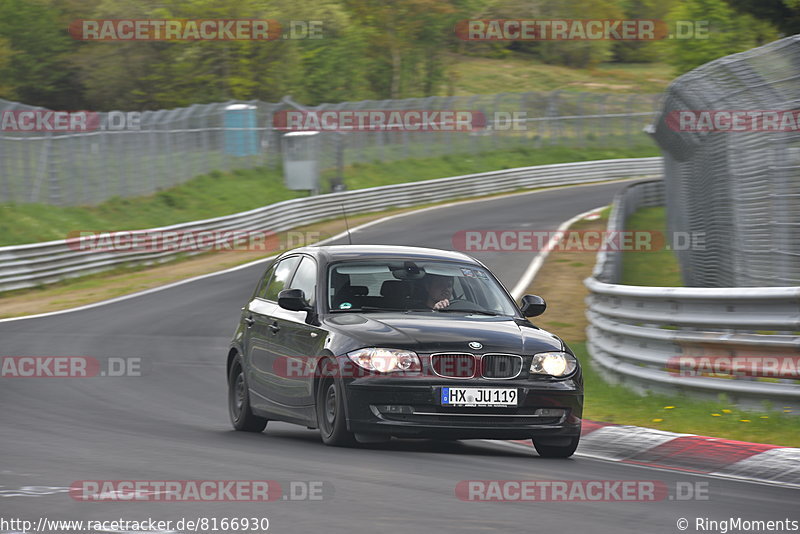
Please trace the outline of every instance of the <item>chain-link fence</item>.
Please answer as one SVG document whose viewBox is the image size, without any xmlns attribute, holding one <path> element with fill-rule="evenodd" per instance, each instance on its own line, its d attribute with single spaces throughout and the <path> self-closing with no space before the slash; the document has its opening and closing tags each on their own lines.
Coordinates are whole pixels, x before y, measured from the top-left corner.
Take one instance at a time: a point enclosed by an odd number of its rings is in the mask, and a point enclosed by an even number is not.
<svg viewBox="0 0 800 534">
<path fill-rule="evenodd" d="M 294 109 L 289 98 L 278 104 L 258 101 L 215 103 L 170 110 L 142 112 L 137 128 L 99 128 L 93 131 L 47 132 L 0 128 L 0 202 L 39 203 L 58 205 L 92 205 L 113 197 L 143 196 L 181 183 L 214 170 L 226 171 L 255 167 L 280 168 L 282 131 L 272 128 L 274 115 L 281 110 Z M 464 110 L 481 112 L 487 121 L 486 126 L 472 131 L 395 131 L 321 132 L 318 141 L 318 162 L 323 172 L 354 164 L 440 156 L 450 154 L 471 154 L 525 147 L 553 146 L 610 148 L 650 143 L 641 130 L 654 116 L 660 95 L 629 95 L 562 92 L 542 93 L 531 92 L 473 96 L 435 97 L 414 99 L 350 102 L 318 105 L 311 110 Z M 40 109 L 0 99 L 0 116 Z M 504 117 L 521 112 L 514 127 L 495 121 L 497 111 Z M 98 114 L 104 124 L 110 114 Z"/>
<path fill-rule="evenodd" d="M 663 110 L 654 126 L 654 136 L 664 152 L 668 224 L 671 231 L 705 233 L 704 251 L 694 248 L 677 251 L 685 284 L 697 287 L 800 286 L 800 130 L 797 125 L 800 109 L 800 34 L 746 52 L 728 56 L 699 67 L 675 80 L 665 95 Z"/>
</svg>

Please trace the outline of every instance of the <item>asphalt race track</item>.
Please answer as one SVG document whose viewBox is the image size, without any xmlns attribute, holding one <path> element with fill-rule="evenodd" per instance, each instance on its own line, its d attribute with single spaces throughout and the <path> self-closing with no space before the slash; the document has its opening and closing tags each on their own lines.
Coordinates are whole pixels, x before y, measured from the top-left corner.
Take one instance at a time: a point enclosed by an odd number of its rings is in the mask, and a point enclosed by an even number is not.
<svg viewBox="0 0 800 534">
<path fill-rule="evenodd" d="M 322 446 L 316 431 L 272 421 L 263 434 L 235 433 L 228 422 L 224 363 L 229 335 L 264 266 L 260 264 L 133 298 L 72 313 L 0 323 L 0 356 L 87 356 L 143 359 L 143 376 L 78 378 L 0 378 L 0 518 L 79 520 L 215 518 L 269 518 L 270 532 L 307 533 L 443 532 L 462 533 L 502 532 L 583 533 L 676 533 L 679 518 L 689 519 L 688 532 L 697 532 L 694 518 L 763 520 L 796 519 L 799 490 L 612 463 L 579 456 L 566 460 L 541 459 L 524 446 L 497 442 L 397 441 L 352 450 Z M 353 234 L 354 242 L 398 244 L 450 248 L 453 233 L 467 229 L 512 229 L 551 230 L 576 214 L 608 203 L 623 184 L 602 184 L 513 196 L 437 209 L 375 225 Z M 285 490 L 290 481 L 322 481 L 323 500 L 279 500 L 267 503 L 233 502 L 79 502 L 66 492 L 75 480 L 238 480 L 279 480 Z M 475 480 L 653 480 L 666 485 L 672 495 L 657 502 L 465 502 L 455 496 L 458 481 Z M 529 253 L 476 254 L 512 288 L 531 261 Z M 675 500 L 678 484 L 707 489 L 708 500 Z"/>
</svg>

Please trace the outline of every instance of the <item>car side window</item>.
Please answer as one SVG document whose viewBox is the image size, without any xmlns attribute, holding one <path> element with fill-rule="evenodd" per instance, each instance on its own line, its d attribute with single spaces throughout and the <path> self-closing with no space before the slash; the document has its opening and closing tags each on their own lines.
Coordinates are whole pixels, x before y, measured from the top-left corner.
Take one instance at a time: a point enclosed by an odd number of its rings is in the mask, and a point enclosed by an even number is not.
<svg viewBox="0 0 800 534">
<path fill-rule="evenodd" d="M 300 260 L 300 256 L 294 256 L 284 259 L 279 262 L 274 270 L 274 274 L 262 297 L 263 298 L 270 301 L 277 301 L 279 292 L 284 289 Z"/>
<path fill-rule="evenodd" d="M 263 298 L 267 288 L 267 286 L 271 279 L 275 266 L 274 262 L 265 272 L 258 284 L 255 294 L 258 298 Z"/>
<path fill-rule="evenodd" d="M 313 305 L 315 301 L 315 293 L 317 274 L 316 262 L 309 257 L 304 257 L 297 269 L 289 287 L 292 289 L 302 289 L 309 304 Z"/>
</svg>

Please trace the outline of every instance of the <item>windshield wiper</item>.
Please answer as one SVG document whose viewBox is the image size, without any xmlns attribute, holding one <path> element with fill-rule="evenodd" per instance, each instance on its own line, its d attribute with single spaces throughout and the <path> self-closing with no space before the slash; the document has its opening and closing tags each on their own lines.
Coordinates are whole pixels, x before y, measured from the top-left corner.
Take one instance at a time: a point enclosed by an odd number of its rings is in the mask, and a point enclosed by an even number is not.
<svg viewBox="0 0 800 534">
<path fill-rule="evenodd" d="M 480 314 L 490 316 L 499 316 L 503 314 L 500 314 L 482 310 L 469 310 L 442 308 L 442 309 L 435 310 L 428 308 L 395 308 L 368 306 L 364 306 L 360 308 L 336 309 L 329 310 L 333 313 L 352 312 L 438 312 L 457 312 L 469 314 Z"/>
<path fill-rule="evenodd" d="M 458 312 L 472 314 L 481 314 L 491 316 L 499 316 L 503 314 L 500 314 L 483 310 L 468 310 L 453 308 L 455 309 L 446 308 L 442 308 L 434 311 L 443 312 Z"/>
<path fill-rule="evenodd" d="M 355 308 L 335 310 L 330 310 L 333 312 L 381 312 L 385 311 L 388 312 L 405 312 L 428 311 L 432 311 L 428 309 L 400 308 L 377 307 L 373 306 L 363 306 L 360 308 Z"/>
</svg>

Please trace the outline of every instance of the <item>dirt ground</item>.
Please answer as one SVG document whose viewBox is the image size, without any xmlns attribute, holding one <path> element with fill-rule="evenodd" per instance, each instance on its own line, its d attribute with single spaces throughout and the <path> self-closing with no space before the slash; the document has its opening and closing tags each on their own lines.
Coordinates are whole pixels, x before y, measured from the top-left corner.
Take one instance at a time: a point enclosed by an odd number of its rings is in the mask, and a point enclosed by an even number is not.
<svg viewBox="0 0 800 534">
<path fill-rule="evenodd" d="M 586 339 L 586 329 L 588 322 L 585 316 L 584 300 L 588 294 L 588 290 L 583 284 L 583 280 L 590 276 L 596 262 L 596 250 L 592 252 L 564 250 L 560 251 L 556 249 L 550 253 L 526 293 L 536 294 L 544 298 L 547 304 L 547 311 L 541 316 L 533 319 L 534 323 L 560 336 L 566 341 L 582 341 Z M 604 231 L 608 222 L 603 218 L 592 221 L 582 220 L 572 226 L 570 230 L 591 230 Z"/>
</svg>

